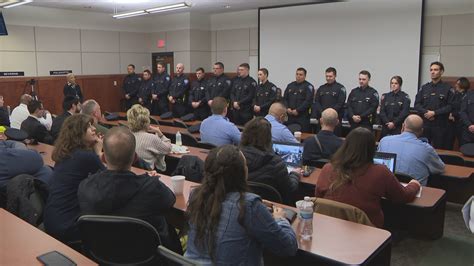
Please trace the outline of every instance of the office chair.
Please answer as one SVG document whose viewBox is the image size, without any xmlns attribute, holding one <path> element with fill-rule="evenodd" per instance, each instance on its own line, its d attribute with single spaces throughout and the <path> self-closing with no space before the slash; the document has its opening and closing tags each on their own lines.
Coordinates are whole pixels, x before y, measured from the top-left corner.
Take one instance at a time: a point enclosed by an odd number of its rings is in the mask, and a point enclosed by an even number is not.
<svg viewBox="0 0 474 266">
<path fill-rule="evenodd" d="M 174 120 L 174 122 L 173 126 L 181 128 L 183 128 L 187 129 L 188 127 L 183 121 L 179 120 Z"/>
<path fill-rule="evenodd" d="M 248 181 L 248 186 L 250 191 L 260 196 L 264 199 L 278 203 L 283 203 L 283 201 L 281 196 L 279 192 L 273 187 L 269 185 L 263 183 Z"/>
<path fill-rule="evenodd" d="M 161 243 L 159 235 L 155 228 L 147 222 L 139 219 L 127 217 L 98 215 L 86 215 L 79 217 L 77 224 L 79 228 L 84 250 L 92 259 L 100 264 L 115 265 L 142 265 L 150 263 L 156 263 L 159 258 L 159 256 L 156 250 Z"/>
<path fill-rule="evenodd" d="M 183 256 L 168 249 L 162 245 L 160 245 L 157 250 L 161 257 L 168 262 L 170 262 L 172 265 L 177 264 L 175 265 L 188 266 L 196 266 L 201 265 L 196 262 Z"/>
<path fill-rule="evenodd" d="M 462 166 L 464 166 L 466 165 L 464 160 L 462 157 L 455 155 L 443 154 L 439 154 L 439 156 L 444 163 L 447 164 Z"/>
<path fill-rule="evenodd" d="M 395 175 L 400 182 L 407 183 L 411 181 L 413 179 L 415 179 L 411 176 L 407 174 L 401 173 L 396 172 L 398 173 L 395 173 Z"/>
<path fill-rule="evenodd" d="M 190 134 L 186 132 L 181 132 L 182 144 L 186 146 L 198 147 L 198 142 L 196 138 Z"/>
</svg>

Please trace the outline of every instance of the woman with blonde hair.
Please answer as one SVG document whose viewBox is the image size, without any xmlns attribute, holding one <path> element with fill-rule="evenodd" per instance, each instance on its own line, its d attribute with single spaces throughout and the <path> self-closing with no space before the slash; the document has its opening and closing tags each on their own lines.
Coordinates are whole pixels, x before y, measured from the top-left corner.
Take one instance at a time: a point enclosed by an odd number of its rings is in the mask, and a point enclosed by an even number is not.
<svg viewBox="0 0 474 266">
<path fill-rule="evenodd" d="M 67 82 L 64 87 L 63 91 L 64 95 L 64 97 L 68 96 L 72 96 L 78 98 L 81 104 L 83 101 L 83 97 L 82 92 L 80 87 L 76 82 L 75 75 L 72 73 L 70 73 L 66 75 Z"/>
<path fill-rule="evenodd" d="M 155 169 L 162 172 L 166 170 L 165 156 L 171 152 L 171 142 L 160 130 L 158 126 L 150 126 L 150 113 L 148 109 L 138 104 L 134 104 L 127 112 L 127 119 L 130 128 L 136 139 L 136 154 L 147 163 L 151 169 Z"/>
</svg>

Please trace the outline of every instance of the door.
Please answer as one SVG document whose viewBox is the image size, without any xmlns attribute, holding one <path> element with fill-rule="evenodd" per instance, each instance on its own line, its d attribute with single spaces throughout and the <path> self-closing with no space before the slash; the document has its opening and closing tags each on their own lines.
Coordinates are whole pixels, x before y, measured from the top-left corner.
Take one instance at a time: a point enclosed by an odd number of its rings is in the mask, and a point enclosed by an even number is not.
<svg viewBox="0 0 474 266">
<path fill-rule="evenodd" d="M 152 56 L 153 68 L 152 66 L 153 74 L 157 74 L 157 64 L 161 62 L 165 64 L 166 66 L 166 70 L 169 75 L 172 76 L 174 75 L 174 59 L 173 52 L 168 52 L 164 53 L 153 53 Z"/>
</svg>

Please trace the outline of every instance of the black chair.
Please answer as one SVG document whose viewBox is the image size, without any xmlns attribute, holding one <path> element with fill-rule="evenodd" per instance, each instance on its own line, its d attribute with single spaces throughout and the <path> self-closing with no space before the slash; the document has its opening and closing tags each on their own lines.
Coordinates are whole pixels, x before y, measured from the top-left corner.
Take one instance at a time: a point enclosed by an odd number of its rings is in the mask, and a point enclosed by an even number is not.
<svg viewBox="0 0 474 266">
<path fill-rule="evenodd" d="M 161 243 L 159 235 L 155 228 L 147 222 L 139 219 L 127 217 L 96 215 L 85 215 L 78 218 L 77 224 L 79 228 L 84 250 L 95 261 L 102 265 L 142 265 L 152 263 L 157 264 L 159 256 L 156 249 Z"/>
<path fill-rule="evenodd" d="M 159 246 L 158 247 L 158 252 L 161 256 L 161 257 L 172 265 L 192 266 L 196 266 L 201 265 L 196 262 L 183 256 L 168 249 L 162 245 L 161 245 Z"/>
<path fill-rule="evenodd" d="M 181 132 L 182 143 L 185 147 L 186 146 L 198 147 L 198 141 L 195 137 L 190 134 L 185 132 Z"/>
<path fill-rule="evenodd" d="M 197 148 L 198 146 L 198 148 L 209 149 L 209 150 L 214 148 L 217 147 L 217 146 L 211 143 L 203 142 L 198 142 Z"/>
<path fill-rule="evenodd" d="M 157 119 L 157 123 L 158 121 L 160 125 L 170 126 L 174 126 L 174 120 L 171 119 L 167 120 L 160 119 L 159 122 Z"/>
<path fill-rule="evenodd" d="M 395 175 L 400 182 L 407 183 L 411 181 L 413 179 L 415 179 L 413 177 L 407 174 L 401 173 L 395 173 Z"/>
<path fill-rule="evenodd" d="M 281 196 L 279 192 L 273 187 L 269 185 L 263 183 L 248 181 L 248 186 L 250 191 L 260 196 L 264 199 L 278 203 L 283 203 L 282 197 Z"/>
<path fill-rule="evenodd" d="M 312 166 L 318 168 L 323 168 L 326 163 L 330 162 L 330 160 L 322 158 L 314 161 L 305 161 L 305 164 L 309 166 Z"/>
<path fill-rule="evenodd" d="M 153 125 L 160 125 L 160 123 L 154 118 L 150 116 L 150 124 Z"/>
<path fill-rule="evenodd" d="M 174 120 L 174 124 L 173 126 L 181 128 L 183 128 L 187 129 L 188 127 L 183 121 L 179 120 Z"/>
<path fill-rule="evenodd" d="M 455 155 L 443 154 L 439 154 L 439 156 L 444 163 L 446 164 L 462 166 L 465 166 L 465 162 L 463 158 L 459 156 Z"/>
<path fill-rule="evenodd" d="M 172 176 L 171 175 L 175 170 L 179 163 L 180 159 L 173 156 L 170 156 L 166 155 L 165 158 L 166 167 L 166 171 L 163 172 L 163 174 Z"/>
<path fill-rule="evenodd" d="M 289 126 L 288 124 L 288 129 L 293 133 L 299 131 L 301 131 L 302 128 L 301 125 L 297 124 L 290 124 Z"/>
</svg>

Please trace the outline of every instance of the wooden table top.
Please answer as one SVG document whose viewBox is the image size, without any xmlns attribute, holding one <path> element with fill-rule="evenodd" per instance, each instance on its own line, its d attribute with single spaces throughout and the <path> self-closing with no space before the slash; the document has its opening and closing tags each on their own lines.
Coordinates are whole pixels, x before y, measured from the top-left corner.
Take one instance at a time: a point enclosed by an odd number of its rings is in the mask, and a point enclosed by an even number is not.
<svg viewBox="0 0 474 266">
<path fill-rule="evenodd" d="M 38 256 L 51 251 L 57 251 L 65 255 L 75 262 L 78 265 L 97 265 L 96 263 L 50 236 L 12 214 L 5 210 L 0 208 L 0 265 L 43 265 L 35 258 Z"/>
<path fill-rule="evenodd" d="M 200 134 L 199 132 L 195 133 L 191 133 L 186 129 L 172 126 L 160 125 L 150 125 L 154 127 L 159 127 L 162 132 L 162 133 L 167 134 L 174 135 L 179 131 L 182 133 L 186 133 L 191 135 L 197 139 L 198 141 L 200 138 Z M 110 126 L 120 126 L 118 125 L 128 126 L 128 121 L 124 120 L 110 121 L 103 120 L 99 123 L 104 124 Z"/>
<path fill-rule="evenodd" d="M 203 121 L 198 120 L 190 121 L 186 121 L 186 122 L 180 119 L 176 118 L 162 119 L 160 116 L 156 115 L 150 115 L 150 116 L 159 122 L 163 122 L 172 123 L 175 121 L 179 121 L 182 122 L 188 126 L 197 125 L 195 124 L 199 124 Z M 126 112 L 117 112 L 116 114 L 122 118 L 124 118 L 126 121 L 127 116 Z"/>
</svg>

